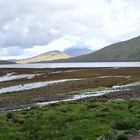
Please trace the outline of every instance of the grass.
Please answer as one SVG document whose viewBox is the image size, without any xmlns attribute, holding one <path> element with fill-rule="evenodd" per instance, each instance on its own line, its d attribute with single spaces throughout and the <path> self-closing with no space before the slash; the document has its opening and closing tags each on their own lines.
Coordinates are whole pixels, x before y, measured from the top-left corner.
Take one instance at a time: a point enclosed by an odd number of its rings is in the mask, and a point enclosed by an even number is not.
<svg viewBox="0 0 140 140">
<path fill-rule="evenodd" d="M 98 102 L 94 100 L 89 100 L 82 102 L 64 103 L 60 103 L 56 105 L 46 107 L 38 108 L 40 107 L 35 107 L 30 110 L 20 111 L 21 112 L 3 113 L 0 114 L 0 139 L 9 140 L 31 140 L 29 139 L 36 140 L 95 140 L 100 137 L 101 138 L 105 138 L 107 139 L 115 137 L 117 140 L 127 139 L 127 135 L 133 131 L 131 130 L 140 130 L 140 119 L 139 115 L 140 111 L 140 101 L 134 101 L 112 102 L 102 101 Z M 124 133 L 120 135 L 118 131 L 122 131 L 123 129 Z"/>
</svg>

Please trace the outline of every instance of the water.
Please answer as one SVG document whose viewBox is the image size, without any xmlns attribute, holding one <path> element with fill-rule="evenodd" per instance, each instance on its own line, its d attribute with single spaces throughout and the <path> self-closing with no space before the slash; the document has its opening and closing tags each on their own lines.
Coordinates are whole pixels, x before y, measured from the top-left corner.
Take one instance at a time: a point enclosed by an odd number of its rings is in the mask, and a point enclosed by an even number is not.
<svg viewBox="0 0 140 140">
<path fill-rule="evenodd" d="M 20 79 L 26 79 L 24 78 L 30 79 L 35 78 L 33 77 L 38 76 L 42 74 L 28 74 L 16 75 L 12 75 L 15 73 L 8 73 L 8 74 L 1 77 L 0 78 L 0 84 L 2 82 L 15 80 Z"/>
<path fill-rule="evenodd" d="M 101 68 L 108 67 L 140 67 L 140 62 L 82 62 L 78 63 L 42 63 L 26 64 L 12 64 L 0 65 L 0 68 L 92 68 L 103 67 Z"/>
<path fill-rule="evenodd" d="M 49 81 L 37 82 L 25 84 L 13 86 L 2 88 L 0 90 L 0 94 L 7 93 L 9 93 L 19 91 L 23 91 L 27 90 L 40 88 L 43 87 L 50 85 L 51 85 L 59 83 L 64 83 L 65 82 L 72 81 L 83 80 L 81 79 L 61 79 L 63 80 L 59 80 Z"/>
<path fill-rule="evenodd" d="M 127 91 L 131 89 L 132 88 L 137 88 L 135 87 L 140 86 L 140 82 L 135 82 L 130 84 L 118 86 L 114 86 L 111 88 L 107 88 L 103 90 L 87 92 L 76 95 L 73 95 L 72 97 L 65 99 L 61 100 L 57 100 L 53 101 L 43 102 L 35 103 L 35 106 L 45 106 L 51 104 L 62 102 L 76 101 L 76 100 L 92 97 L 97 97 L 107 94 L 117 92 L 123 91 Z"/>
<path fill-rule="evenodd" d="M 103 90 L 99 90 L 91 92 L 84 92 L 80 94 L 74 95 L 70 97 L 60 100 L 55 100 L 44 102 L 40 102 L 34 103 L 27 107 L 24 107 L 20 108 L 20 107 L 17 109 L 10 110 L 6 110 L 6 112 L 21 111 L 21 110 L 30 109 L 33 107 L 37 107 L 37 106 L 39 107 L 46 106 L 50 104 L 53 104 L 63 102 L 67 102 L 74 101 L 86 98 L 93 97 L 98 97 L 106 94 L 122 91 L 127 91 L 132 89 L 130 88 L 138 88 L 136 87 L 140 85 L 140 82 L 136 82 L 134 83 L 133 83 L 125 85 L 118 86 L 114 86 L 110 88 L 107 88 Z"/>
</svg>

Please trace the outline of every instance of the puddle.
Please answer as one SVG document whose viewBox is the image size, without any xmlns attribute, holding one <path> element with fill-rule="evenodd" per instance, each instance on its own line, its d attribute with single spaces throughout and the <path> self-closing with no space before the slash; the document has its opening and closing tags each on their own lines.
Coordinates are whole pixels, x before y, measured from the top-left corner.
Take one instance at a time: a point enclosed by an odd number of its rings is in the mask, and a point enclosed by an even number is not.
<svg viewBox="0 0 140 140">
<path fill-rule="evenodd" d="M 121 75 L 123 76 L 119 76 L 115 75 L 117 76 L 104 76 L 98 77 L 99 79 L 108 78 L 130 78 L 132 76 L 125 76 Z"/>
<path fill-rule="evenodd" d="M 26 79 L 31 79 L 35 77 L 36 76 L 42 75 L 40 74 L 28 74 L 16 75 L 12 75 L 15 73 L 8 73 L 8 74 L 1 77 L 0 78 L 0 82 L 11 81 L 12 80 L 21 79 L 28 78 Z"/>
<path fill-rule="evenodd" d="M 129 83 L 131 84 L 117 86 L 113 86 L 113 89 L 120 88 L 124 88 L 131 87 L 140 86 L 140 81 L 132 83 Z"/>
<path fill-rule="evenodd" d="M 49 74 L 53 74 L 62 73 L 66 73 L 78 71 L 80 70 L 67 70 L 65 71 L 58 71 L 52 72 Z"/>
</svg>

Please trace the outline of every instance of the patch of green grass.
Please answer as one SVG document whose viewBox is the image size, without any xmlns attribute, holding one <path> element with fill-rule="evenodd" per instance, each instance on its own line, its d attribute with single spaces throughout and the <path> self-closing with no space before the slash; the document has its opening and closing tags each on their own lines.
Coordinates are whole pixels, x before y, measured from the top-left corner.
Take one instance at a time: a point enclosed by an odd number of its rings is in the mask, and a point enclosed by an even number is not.
<svg viewBox="0 0 140 140">
<path fill-rule="evenodd" d="M 110 102 L 102 101 L 98 102 L 94 100 L 84 101 L 86 102 L 72 103 L 61 103 L 51 106 L 39 108 L 35 107 L 30 110 L 26 110 L 18 112 L 6 113 L 0 113 L 0 140 L 32 140 L 89 140 L 95 140 L 100 137 L 104 138 L 108 138 L 114 137 L 114 133 L 119 132 L 117 131 L 123 130 L 126 134 L 119 135 L 115 135 L 116 139 L 121 140 L 125 140 L 128 134 L 132 132 L 132 129 L 136 131 L 140 129 L 140 120 L 139 116 L 140 108 L 140 101 L 132 101 L 114 102 Z"/>
</svg>

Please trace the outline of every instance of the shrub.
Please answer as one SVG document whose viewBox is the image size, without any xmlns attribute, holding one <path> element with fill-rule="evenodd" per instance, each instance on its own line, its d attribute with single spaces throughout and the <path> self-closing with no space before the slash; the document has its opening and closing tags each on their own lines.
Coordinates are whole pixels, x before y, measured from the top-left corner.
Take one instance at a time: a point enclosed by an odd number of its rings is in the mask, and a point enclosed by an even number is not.
<svg viewBox="0 0 140 140">
<path fill-rule="evenodd" d="M 7 119 L 12 118 L 12 116 L 13 116 L 11 112 L 10 112 L 6 114 Z"/>
<path fill-rule="evenodd" d="M 74 135 L 73 140 L 83 140 L 82 136 L 75 136 Z"/>
<path fill-rule="evenodd" d="M 129 121 L 119 121 L 114 124 L 114 128 L 118 130 L 125 130 L 133 128 L 133 124 Z"/>
<path fill-rule="evenodd" d="M 117 140 L 128 140 L 128 136 L 124 134 L 121 134 L 117 136 Z"/>
</svg>

